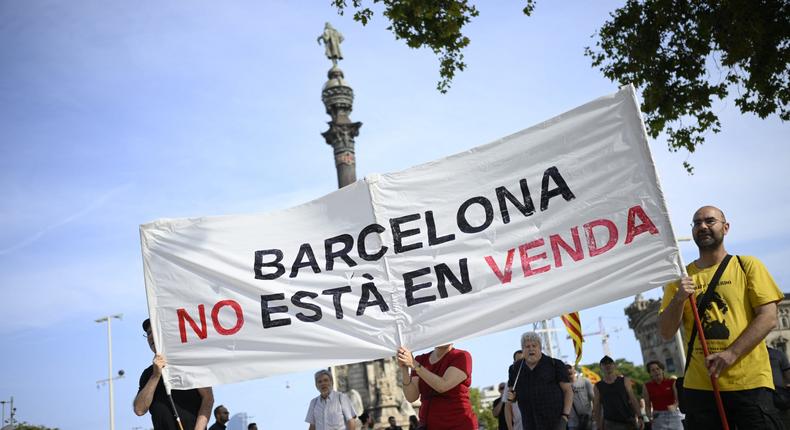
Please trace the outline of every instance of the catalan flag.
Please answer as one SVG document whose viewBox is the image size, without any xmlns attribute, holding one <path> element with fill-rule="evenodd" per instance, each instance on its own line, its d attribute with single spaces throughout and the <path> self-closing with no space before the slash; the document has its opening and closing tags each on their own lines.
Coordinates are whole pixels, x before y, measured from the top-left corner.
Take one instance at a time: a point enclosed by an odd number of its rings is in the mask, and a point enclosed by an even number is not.
<svg viewBox="0 0 790 430">
<path fill-rule="evenodd" d="M 582 348 L 583 338 L 580 319 L 578 311 L 573 313 L 565 314 L 561 316 L 563 322 L 569 335 L 573 342 L 576 355 L 575 366 L 578 364 L 582 356 Z"/>
<path fill-rule="evenodd" d="M 595 384 L 601 380 L 601 377 L 596 373 L 590 369 L 582 365 L 581 370 L 582 374 L 594 385 Z"/>
</svg>

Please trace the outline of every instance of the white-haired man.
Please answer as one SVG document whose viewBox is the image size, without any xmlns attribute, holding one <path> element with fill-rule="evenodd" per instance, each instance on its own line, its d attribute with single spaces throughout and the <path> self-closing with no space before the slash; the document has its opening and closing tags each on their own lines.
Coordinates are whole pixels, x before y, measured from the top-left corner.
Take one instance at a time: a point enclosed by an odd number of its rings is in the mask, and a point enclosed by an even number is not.
<svg viewBox="0 0 790 430">
<path fill-rule="evenodd" d="M 315 373 L 315 381 L 316 387 L 320 394 L 315 398 L 311 400 L 305 420 L 309 424 L 309 430 L 355 430 L 356 426 L 355 424 L 356 414 L 351 404 L 349 397 L 343 393 L 338 392 L 333 389 L 333 379 L 331 374 L 327 369 L 323 369 Z"/>
<path fill-rule="evenodd" d="M 561 361 L 542 354 L 540 336 L 534 332 L 525 332 L 521 338 L 521 344 L 524 357 L 509 367 L 508 385 L 510 392 L 508 399 L 512 401 L 517 400 L 521 415 L 523 430 L 566 429 L 572 406 L 573 393 L 568 374 L 565 364 Z"/>
</svg>

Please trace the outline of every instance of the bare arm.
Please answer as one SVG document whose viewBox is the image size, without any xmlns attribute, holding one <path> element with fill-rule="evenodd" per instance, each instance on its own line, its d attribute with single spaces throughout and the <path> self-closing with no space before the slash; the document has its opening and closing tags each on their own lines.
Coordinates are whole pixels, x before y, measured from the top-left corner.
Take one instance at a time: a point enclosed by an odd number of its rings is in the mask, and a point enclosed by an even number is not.
<svg viewBox="0 0 790 430">
<path fill-rule="evenodd" d="M 439 393 L 443 393 L 453 388 L 465 380 L 468 376 L 465 372 L 453 366 L 448 367 L 444 374 L 440 376 L 428 370 L 417 362 L 410 351 L 404 347 L 399 347 L 397 358 L 398 362 L 401 367 L 409 367 L 413 368 L 418 377 L 432 388 Z M 402 382 L 406 382 L 405 378 L 402 374 Z M 414 390 L 418 389 L 415 386 Z"/>
<path fill-rule="evenodd" d="M 746 328 L 734 342 L 725 350 L 721 352 L 712 354 L 706 357 L 706 364 L 709 374 L 718 377 L 720 373 L 729 367 L 742 356 L 747 354 L 755 348 L 777 324 L 777 306 L 775 302 L 771 302 L 760 306 L 754 309 L 755 315 L 753 319 Z"/>
<path fill-rule="evenodd" d="M 624 377 L 624 383 L 629 400 L 634 414 L 637 419 L 641 422 L 642 417 L 641 414 L 641 408 L 638 400 L 633 391 L 633 384 L 629 377 Z"/>
<path fill-rule="evenodd" d="M 675 408 L 675 409 L 679 409 L 679 400 L 677 386 L 677 379 L 674 379 L 672 386 L 674 397 L 674 402 L 671 406 Z"/>
<path fill-rule="evenodd" d="M 493 408 L 493 415 L 496 419 L 502 411 L 504 403 L 505 402 L 501 401 Z"/>
<path fill-rule="evenodd" d="M 601 412 L 600 398 L 600 394 L 597 386 L 594 386 L 594 392 L 595 394 L 593 402 L 593 419 L 595 420 L 598 429 L 603 429 L 603 418 Z"/>
<path fill-rule="evenodd" d="M 513 430 L 513 410 L 512 412 L 513 404 L 508 399 L 505 404 L 505 409 L 506 425 L 508 430 Z M 508 389 L 510 388 L 505 388 Z"/>
<path fill-rule="evenodd" d="M 693 279 L 689 277 L 684 277 L 680 279 L 680 284 L 676 293 L 668 305 L 659 315 L 658 319 L 660 336 L 666 340 L 670 340 L 674 336 L 681 324 L 684 305 L 689 295 L 694 292 L 694 286 Z"/>
<path fill-rule="evenodd" d="M 195 423 L 195 430 L 206 430 L 213 405 L 214 401 L 213 395 L 213 391 L 211 387 L 197 388 L 197 390 L 201 397 L 201 403 Z"/>
<path fill-rule="evenodd" d="M 406 399 L 410 402 L 415 402 L 419 397 L 419 390 L 418 386 L 419 382 L 419 378 L 415 376 L 416 377 L 411 377 L 409 370 L 409 367 L 404 366 L 400 366 L 401 374 L 401 378 L 403 387 L 403 391 Z"/>
<path fill-rule="evenodd" d="M 153 363 L 152 373 L 149 379 L 137 394 L 133 402 L 133 408 L 136 415 L 141 416 L 147 413 L 151 405 L 156 388 L 162 374 L 161 369 L 165 366 L 166 361 L 163 355 L 156 354 L 153 359 L 152 363 Z"/>
<path fill-rule="evenodd" d="M 572 409 L 573 397 L 573 393 L 572 386 L 570 382 L 560 382 L 559 385 L 563 392 L 563 410 L 562 408 L 563 418 L 567 421 L 569 416 Z"/>
<path fill-rule="evenodd" d="M 649 393 L 646 385 L 647 384 L 643 385 L 643 398 L 645 402 L 645 408 L 646 414 L 648 417 L 652 417 L 652 406 L 650 400 Z M 673 391 L 674 389 L 674 383 L 673 385 Z"/>
<path fill-rule="evenodd" d="M 357 419 L 353 418 L 347 421 L 347 430 L 355 430 L 356 428 L 356 420 Z"/>
<path fill-rule="evenodd" d="M 415 373 L 427 384 L 432 388 L 439 393 L 443 393 L 455 387 L 468 378 L 468 375 L 463 371 L 453 366 L 448 367 L 444 374 L 441 376 L 435 374 L 422 366 L 415 367 Z"/>
</svg>

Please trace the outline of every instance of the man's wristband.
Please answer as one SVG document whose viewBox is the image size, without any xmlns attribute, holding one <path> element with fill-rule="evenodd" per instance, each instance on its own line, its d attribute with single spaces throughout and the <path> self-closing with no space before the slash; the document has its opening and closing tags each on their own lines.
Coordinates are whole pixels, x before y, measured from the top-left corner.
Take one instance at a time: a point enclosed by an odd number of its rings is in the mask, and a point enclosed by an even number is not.
<svg viewBox="0 0 790 430">
<path fill-rule="evenodd" d="M 423 367 L 419 362 L 416 362 L 414 366 L 415 371 L 416 370 Z"/>
</svg>

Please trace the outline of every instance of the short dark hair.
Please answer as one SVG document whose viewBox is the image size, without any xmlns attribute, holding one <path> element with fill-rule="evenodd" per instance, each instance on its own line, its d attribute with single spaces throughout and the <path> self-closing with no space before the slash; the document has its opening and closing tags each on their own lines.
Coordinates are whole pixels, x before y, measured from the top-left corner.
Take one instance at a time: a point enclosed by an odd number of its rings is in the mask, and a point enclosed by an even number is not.
<svg viewBox="0 0 790 430">
<path fill-rule="evenodd" d="M 253 423 L 248 424 L 247 429 L 250 430 L 254 427 L 253 426 L 257 427 L 257 425 L 254 421 Z"/>
<path fill-rule="evenodd" d="M 142 326 L 143 330 L 147 333 L 150 329 L 151 326 L 150 319 L 149 320 L 148 318 L 143 321 Z"/>
<path fill-rule="evenodd" d="M 516 355 L 524 353 L 522 349 L 519 349 L 515 351 L 514 350 L 513 357 L 514 362 L 516 359 Z"/>
<path fill-rule="evenodd" d="M 603 365 L 606 364 L 614 363 L 614 361 L 610 356 L 606 355 L 600 360 L 599 364 Z"/>
<path fill-rule="evenodd" d="M 665 365 L 661 362 L 657 360 L 653 360 L 646 363 L 645 367 L 648 372 L 649 372 L 650 366 L 654 364 L 657 365 L 663 372 L 665 369 Z"/>
<path fill-rule="evenodd" d="M 224 405 L 220 404 L 215 408 L 213 412 L 215 417 L 216 417 L 220 410 L 220 408 L 225 408 Z"/>
</svg>

